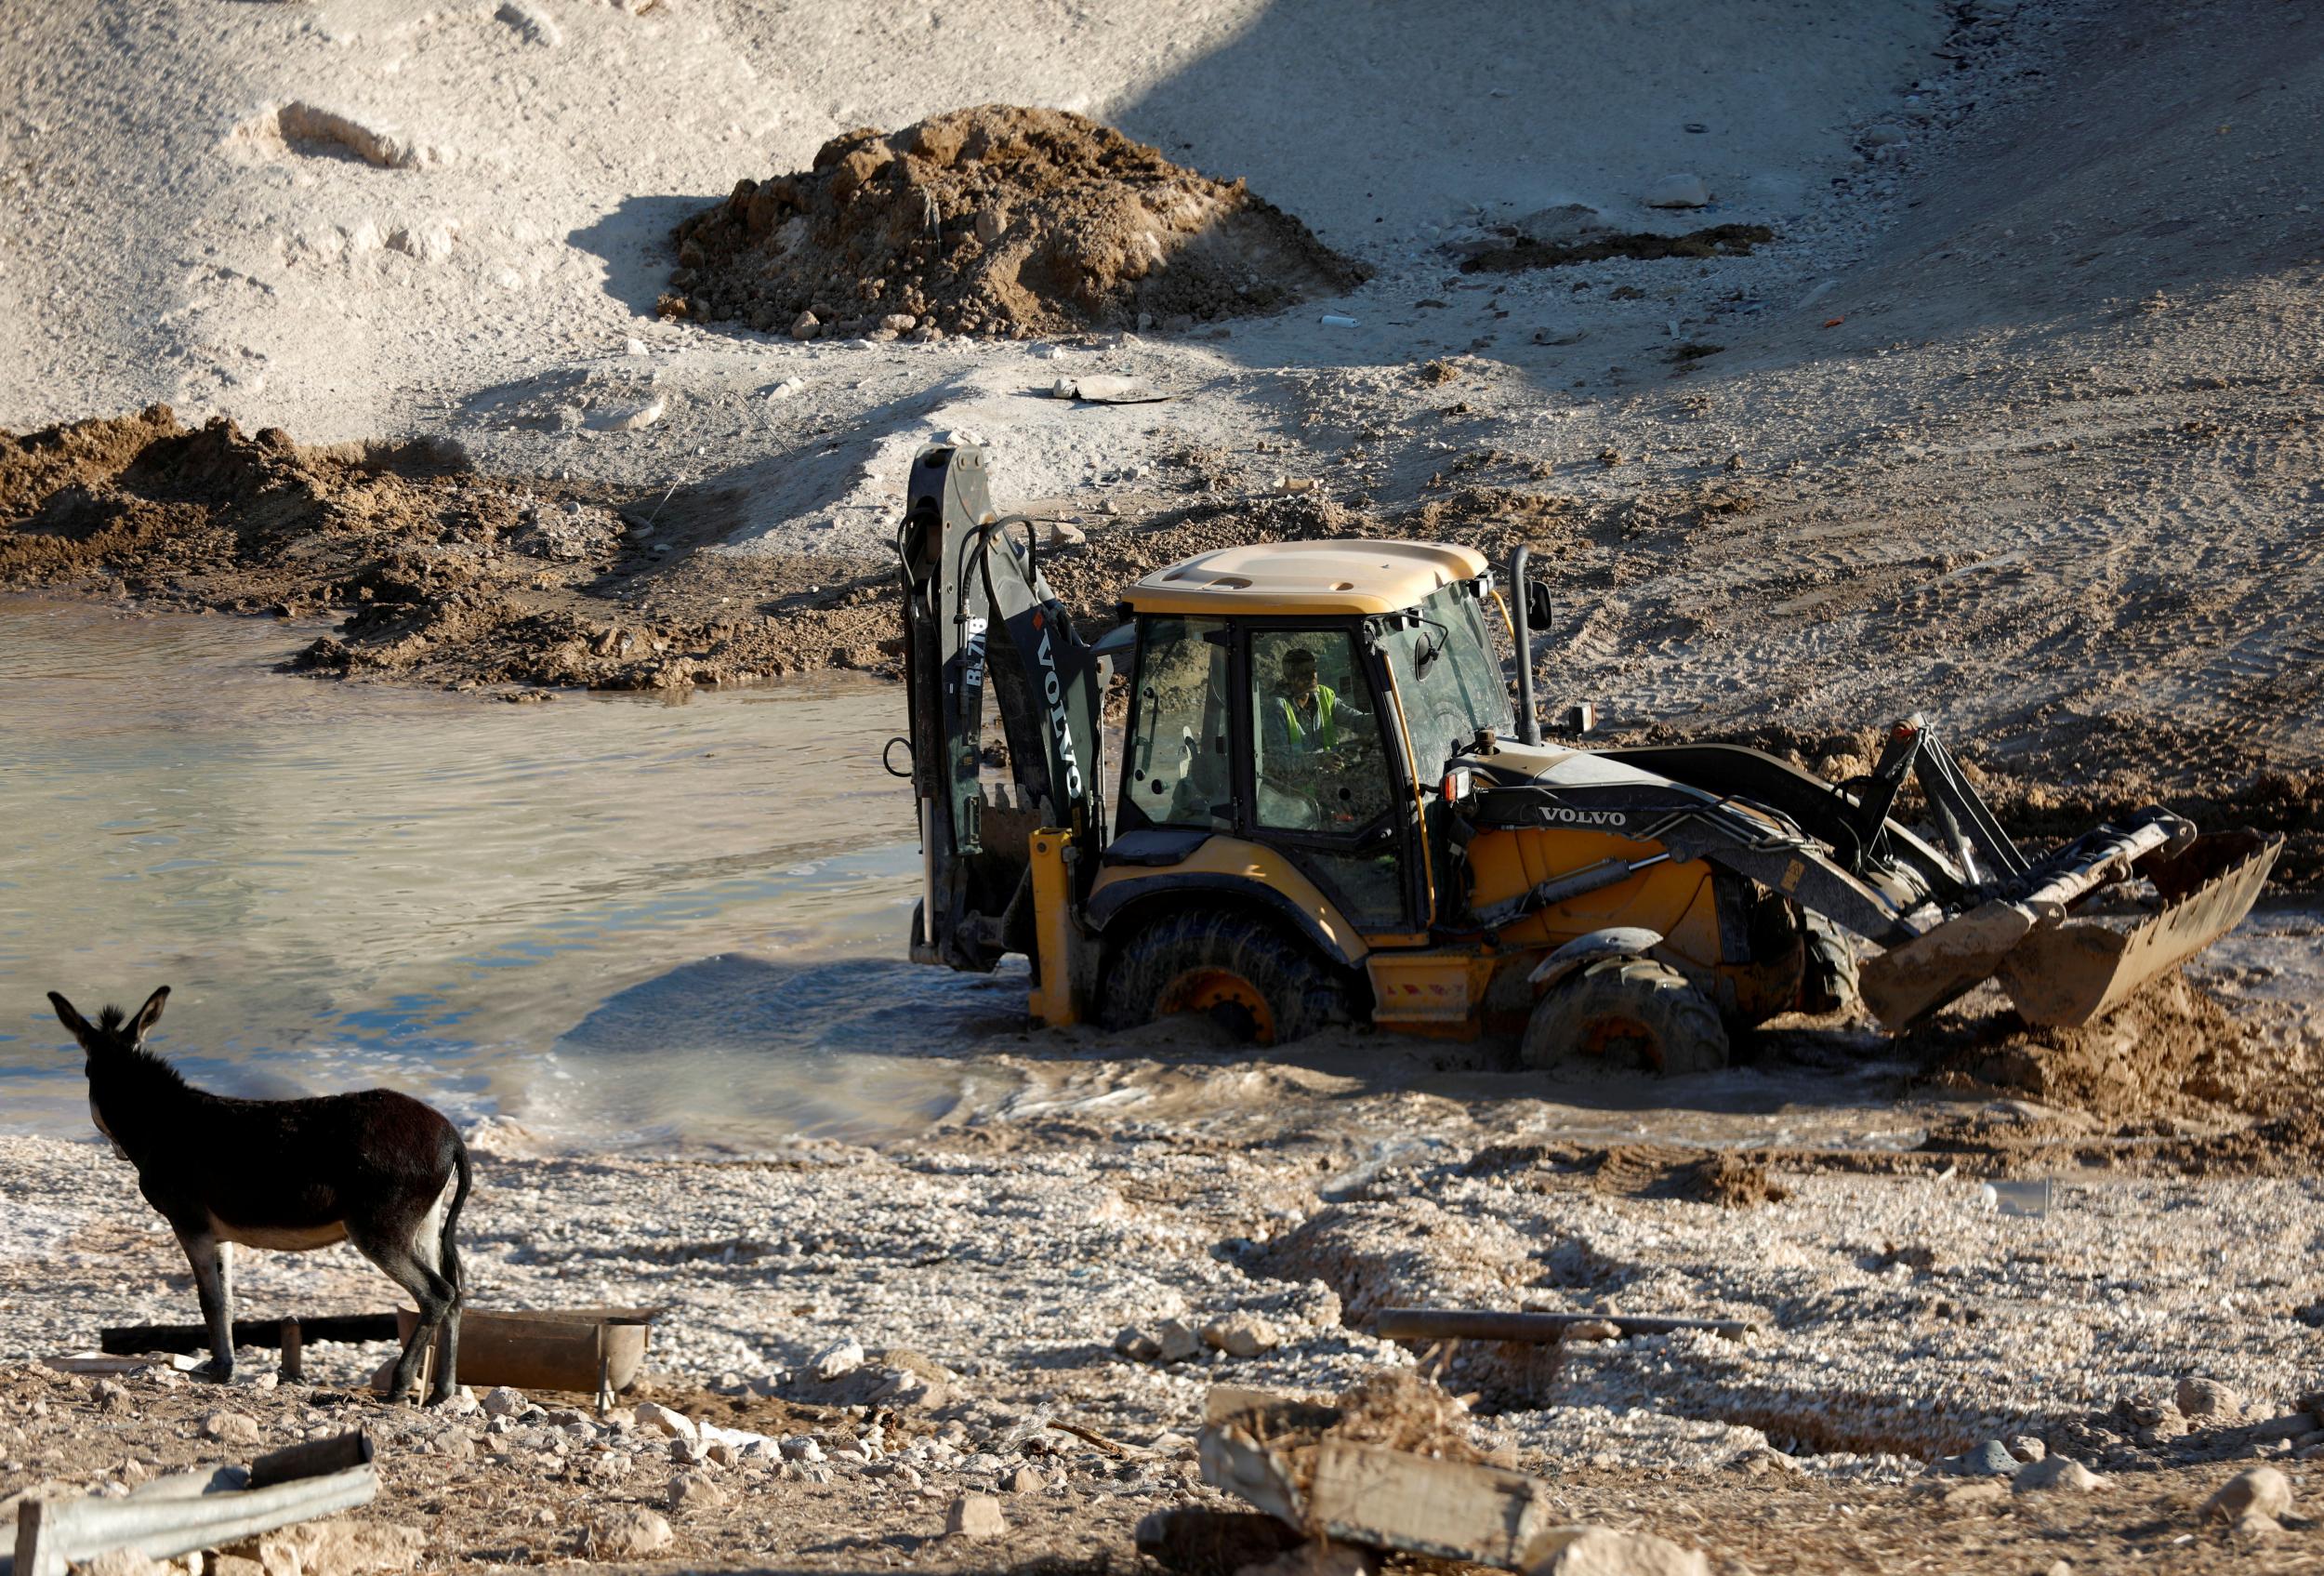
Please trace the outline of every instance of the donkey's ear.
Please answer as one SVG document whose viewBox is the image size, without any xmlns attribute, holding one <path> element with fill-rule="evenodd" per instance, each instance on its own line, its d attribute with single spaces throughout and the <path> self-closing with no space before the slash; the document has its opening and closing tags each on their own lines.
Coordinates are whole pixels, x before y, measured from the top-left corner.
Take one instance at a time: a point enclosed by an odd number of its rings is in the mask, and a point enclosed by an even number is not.
<svg viewBox="0 0 2324 1576">
<path fill-rule="evenodd" d="M 48 991 L 46 996 L 61 1023 L 85 1047 L 95 1031 L 66 998 L 57 991 Z"/>
<path fill-rule="evenodd" d="M 148 999 L 130 1024 L 128 1031 L 129 1039 L 133 1044 L 140 1042 L 146 1034 L 160 1018 L 171 988 L 165 986 L 156 989 Z"/>
</svg>

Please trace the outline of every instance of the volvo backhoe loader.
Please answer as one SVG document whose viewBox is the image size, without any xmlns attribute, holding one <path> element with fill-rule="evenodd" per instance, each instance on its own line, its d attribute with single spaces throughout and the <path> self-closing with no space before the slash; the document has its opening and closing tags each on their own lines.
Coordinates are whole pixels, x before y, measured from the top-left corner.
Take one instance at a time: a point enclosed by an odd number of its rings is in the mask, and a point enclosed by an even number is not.
<svg viewBox="0 0 2324 1576">
<path fill-rule="evenodd" d="M 1732 1031 L 1791 1010 L 1835 1011 L 1856 994 L 1880 1024 L 1896 1029 L 1997 975 L 2023 1017 L 2043 1025 L 2085 1023 L 2231 928 L 2248 912 L 2282 844 L 2244 830 L 2203 836 L 2169 810 L 2151 809 L 2032 857 L 2013 843 L 1937 736 L 1917 717 L 1897 722 L 1869 775 L 1836 786 L 1753 749 L 1723 745 L 1591 749 L 1544 742 L 1536 717 L 1528 630 L 1551 611 L 1519 549 L 1505 602 L 1483 556 L 1464 547 L 1371 539 L 1252 544 L 1207 553 L 1142 577 L 1122 593 L 1119 626 L 1086 642 L 1041 575 L 1033 525 L 993 510 L 981 448 L 932 447 L 914 462 L 900 535 L 913 779 L 925 867 L 911 947 L 915 960 L 987 973 L 1010 953 L 1031 960 L 1031 1015 L 1046 1024 L 1128 1026 L 1170 1013 L 1204 1013 L 1264 1044 L 1340 1021 L 1441 1036 L 1514 1035 L 1531 1066 L 1591 1057 L 1671 1073 L 1723 1066 Z M 1129 681 L 1117 791 L 1108 813 L 1102 699 L 1111 670 Z M 1890 815 L 1908 776 L 1919 783 L 1926 835 Z M 1005 775 L 989 766 L 984 730 L 989 690 L 1005 736 Z M 1518 688 L 1514 706 L 1492 635 L 1507 627 Z"/>
</svg>

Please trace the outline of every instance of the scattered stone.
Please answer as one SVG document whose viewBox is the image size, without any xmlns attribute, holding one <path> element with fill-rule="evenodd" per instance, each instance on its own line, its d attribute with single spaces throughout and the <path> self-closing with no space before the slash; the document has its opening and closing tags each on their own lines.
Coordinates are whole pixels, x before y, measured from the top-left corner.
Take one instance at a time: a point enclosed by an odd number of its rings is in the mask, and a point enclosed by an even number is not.
<svg viewBox="0 0 2324 1576">
<path fill-rule="evenodd" d="M 787 331 L 789 337 L 796 340 L 804 341 L 815 338 L 821 331 L 821 323 L 812 310 L 802 310 L 793 320 Z"/>
<path fill-rule="evenodd" d="M 1088 540 L 1086 533 L 1078 526 L 1069 522 L 1051 522 L 1048 528 L 1046 545 L 1051 548 L 1060 548 L 1084 546 Z"/>
<path fill-rule="evenodd" d="M 2188 1419 L 2207 1418 L 2216 1422 L 2233 1421 L 2244 1411 L 2244 1401 L 2238 1392 L 2214 1379 L 2190 1376 L 2180 1381 L 2173 1397 L 2178 1410 Z"/>
<path fill-rule="evenodd" d="M 1645 206 L 1659 208 L 1699 208 L 1710 205 L 1712 197 L 1699 176 L 1683 173 L 1667 176 L 1654 184 L 1642 199 Z"/>
<path fill-rule="evenodd" d="M 947 1511 L 945 1530 L 947 1534 L 974 1539 L 989 1539 L 1004 1535 L 1009 1530 L 998 1499 L 991 1494 L 963 1494 L 953 1502 Z"/>
<path fill-rule="evenodd" d="M 1650 1533 L 1616 1531 L 1601 1528 L 1588 1528 L 1558 1549 L 1546 1564 L 1536 1567 L 1535 1576 L 1709 1576 L 1710 1567 L 1707 1556 Z"/>
<path fill-rule="evenodd" d="M 257 1560 L 267 1576 L 358 1576 L 364 1572 L 407 1570 L 417 1563 L 427 1545 L 427 1534 L 416 1527 L 331 1519 L 303 1523 L 268 1532 L 257 1541 Z"/>
<path fill-rule="evenodd" d="M 590 1557 L 601 1561 L 645 1557 L 670 1544 L 676 1536 L 668 1521 L 657 1512 L 634 1506 L 614 1506 L 597 1513 L 588 1523 L 585 1546 Z"/>
<path fill-rule="evenodd" d="M 1200 1330 L 1199 1338 L 1204 1344 L 1235 1357 L 1251 1357 L 1280 1344 L 1280 1334 L 1270 1321 L 1255 1314 L 1238 1311 L 1209 1321 Z"/>
<path fill-rule="evenodd" d="M 2016 1436 L 2007 1441 L 2008 1448 L 2014 1458 L 2023 1463 L 2032 1463 L 2043 1461 L 2047 1455 L 2047 1447 L 2043 1439 L 2031 1436 Z"/>
<path fill-rule="evenodd" d="M 818 1441 L 808 1436 L 798 1436 L 782 1440 L 780 1447 L 781 1454 L 786 1459 L 805 1463 L 817 1463 L 825 1460 L 825 1454 Z"/>
<path fill-rule="evenodd" d="M 1028 1465 L 1020 1467 L 1006 1479 L 1004 1486 L 1013 1495 L 1037 1492 L 1048 1487 L 1048 1480 L 1038 1469 Z"/>
<path fill-rule="evenodd" d="M 2052 1455 L 2023 1467 L 2013 1479 L 2012 1488 L 2017 1493 L 2048 1491 L 2093 1492 L 2107 1487 L 2107 1479 L 2068 1458 Z"/>
<path fill-rule="evenodd" d="M 667 1490 L 667 1503 L 672 1512 L 682 1513 L 718 1507 L 730 1503 L 730 1496 L 720 1485 L 699 1472 L 685 1471 L 676 1474 L 670 1480 Z"/>
<path fill-rule="evenodd" d="M 1194 1328 L 1181 1319 L 1165 1319 L 1155 1329 L 1154 1337 L 1157 1349 L 1158 1360 L 1165 1362 L 1182 1361 L 1196 1356 L 1201 1348 L 1199 1337 Z"/>
<path fill-rule="evenodd" d="M 817 1380 L 828 1382 L 846 1376 L 864 1365 L 865 1358 L 865 1349 L 854 1338 L 847 1337 L 828 1345 L 815 1355 L 808 1366 L 808 1371 Z"/>
<path fill-rule="evenodd" d="M 2248 1469 L 2229 1480 L 2203 1505 L 2204 1519 L 2236 1520 L 2253 1515 L 2272 1519 L 2290 1512 L 2293 1500 L 2291 1484 L 2282 1472 L 2269 1465 Z"/>
<path fill-rule="evenodd" d="M 120 1548 L 103 1552 L 75 1568 L 86 1576 L 183 1576 L 180 1569 L 174 1564 L 156 1561 L 135 1549 Z M 258 1568 L 251 1562 L 244 1561 L 256 1571 Z"/>
<path fill-rule="evenodd" d="M 200 1432 L 203 1437 L 227 1445 L 249 1445 L 257 1443 L 261 1437 L 260 1426 L 255 1419 L 244 1413 L 227 1410 L 215 1410 L 205 1415 L 200 1424 Z"/>
<path fill-rule="evenodd" d="M 482 1398 L 481 1404 L 485 1414 L 490 1417 L 511 1417 L 528 1409 L 532 1403 L 522 1391 L 507 1386 L 498 1386 L 488 1392 Z"/>
<path fill-rule="evenodd" d="M 699 1439 L 699 1431 L 694 1422 L 684 1414 L 653 1401 L 638 1403 L 634 1414 L 638 1426 L 663 1434 L 672 1438 L 691 1442 Z"/>
<path fill-rule="evenodd" d="M 1930 1471 L 1946 1476 L 2012 1477 L 2018 1472 L 2020 1464 L 2000 1439 L 1989 1439 L 1971 1450 L 1935 1463 Z"/>
<path fill-rule="evenodd" d="M 1910 140 L 1906 128 L 1891 123 L 1878 123 L 1868 128 L 1861 139 L 1866 146 L 1882 147 L 1901 145 Z"/>
</svg>

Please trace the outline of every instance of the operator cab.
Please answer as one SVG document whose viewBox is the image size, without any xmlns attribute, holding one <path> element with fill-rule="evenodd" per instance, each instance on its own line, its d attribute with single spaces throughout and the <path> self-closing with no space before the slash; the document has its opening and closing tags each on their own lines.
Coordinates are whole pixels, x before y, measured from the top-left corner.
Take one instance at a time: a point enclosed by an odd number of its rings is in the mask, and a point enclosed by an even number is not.
<svg viewBox="0 0 2324 1576">
<path fill-rule="evenodd" d="M 1151 574 L 1129 588 L 1124 605 L 1135 621 L 1135 653 L 1113 861 L 1157 859 L 1221 833 L 1279 849 L 1366 934 L 1409 934 L 1431 923 L 1430 842 L 1445 836 L 1438 787 L 1451 760 L 1472 748 L 1481 729 L 1510 735 L 1514 715 L 1485 617 L 1492 581 L 1483 556 L 1466 548 L 1404 542 L 1334 541 L 1250 545 L 1211 552 Z"/>
</svg>

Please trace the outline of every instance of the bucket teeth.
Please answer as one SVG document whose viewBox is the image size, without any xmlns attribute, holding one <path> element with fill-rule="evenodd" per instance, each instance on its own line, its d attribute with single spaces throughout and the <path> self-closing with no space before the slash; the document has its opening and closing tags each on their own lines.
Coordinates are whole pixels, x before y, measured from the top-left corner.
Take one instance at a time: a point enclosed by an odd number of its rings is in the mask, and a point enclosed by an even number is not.
<svg viewBox="0 0 2324 1576">
<path fill-rule="evenodd" d="M 2231 831 L 2198 839 L 2142 871 L 2155 878 L 2166 906 L 2142 917 L 2070 914 L 2063 903 L 1991 900 L 1864 963 L 1861 996 L 1877 1021 L 1893 1031 L 1955 999 L 1986 978 L 1998 976 L 2023 1018 L 2039 1025 L 2073 1026 L 2087 1023 L 2231 930 L 2250 911 L 2283 845 L 2283 838 Z"/>
<path fill-rule="evenodd" d="M 2138 988 L 2217 940 L 2249 914 L 2284 844 L 2280 836 L 2262 841 L 2230 866 L 2135 924 L 2119 930 L 2101 918 L 2068 917 L 2056 925 L 2039 929 L 2002 960 L 1997 973 L 2021 1016 L 2032 1024 L 2057 1026 L 2083 1025 L 2124 1000 Z"/>
</svg>

